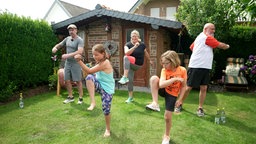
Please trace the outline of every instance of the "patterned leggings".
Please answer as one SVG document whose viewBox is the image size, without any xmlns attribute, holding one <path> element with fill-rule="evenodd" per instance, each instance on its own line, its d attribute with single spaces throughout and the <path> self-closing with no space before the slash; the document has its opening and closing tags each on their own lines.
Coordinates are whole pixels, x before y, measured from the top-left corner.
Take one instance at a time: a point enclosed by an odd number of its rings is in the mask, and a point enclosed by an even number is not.
<svg viewBox="0 0 256 144">
<path fill-rule="evenodd" d="M 109 115 L 110 113 L 112 99 L 113 95 L 111 94 L 109 94 L 106 92 L 105 91 L 101 86 L 99 82 L 94 75 L 90 74 L 88 76 L 87 74 L 86 81 L 88 80 L 92 80 L 95 86 L 95 91 L 99 93 L 101 95 L 102 107 L 102 108 L 104 115 Z"/>
</svg>

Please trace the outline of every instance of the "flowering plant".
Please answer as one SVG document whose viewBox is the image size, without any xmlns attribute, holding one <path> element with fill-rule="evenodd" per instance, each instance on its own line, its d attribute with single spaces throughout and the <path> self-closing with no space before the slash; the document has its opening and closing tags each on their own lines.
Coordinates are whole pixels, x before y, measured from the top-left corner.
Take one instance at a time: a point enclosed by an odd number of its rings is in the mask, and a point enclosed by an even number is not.
<svg viewBox="0 0 256 144">
<path fill-rule="evenodd" d="M 57 72 L 58 67 L 55 66 L 55 62 L 58 60 L 58 56 L 56 55 L 52 56 L 51 57 L 51 58 L 54 62 L 54 69 L 53 67 L 54 71 L 54 74 L 58 73 Z"/>
<path fill-rule="evenodd" d="M 57 61 L 57 55 L 55 55 L 50 58 L 54 61 Z"/>
<path fill-rule="evenodd" d="M 250 55 L 248 59 L 245 64 L 246 65 L 242 67 L 241 70 L 241 71 L 245 73 L 246 77 L 249 78 L 248 80 L 253 83 L 256 84 L 256 55 Z"/>
</svg>

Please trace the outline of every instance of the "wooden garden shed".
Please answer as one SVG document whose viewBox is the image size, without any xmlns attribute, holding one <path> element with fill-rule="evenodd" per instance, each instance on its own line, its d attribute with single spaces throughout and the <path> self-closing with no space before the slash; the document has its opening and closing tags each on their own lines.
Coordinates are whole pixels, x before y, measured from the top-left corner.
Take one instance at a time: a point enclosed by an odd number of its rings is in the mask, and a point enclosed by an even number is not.
<svg viewBox="0 0 256 144">
<path fill-rule="evenodd" d="M 93 60 L 91 50 L 92 46 L 99 43 L 103 44 L 110 49 L 113 54 L 110 59 L 115 70 L 115 77 L 119 78 L 123 72 L 123 66 L 124 46 L 126 42 L 130 40 L 130 32 L 135 29 L 139 31 L 141 36 L 142 41 L 145 43 L 148 49 L 151 59 L 155 63 L 152 65 L 150 65 L 149 61 L 145 60 L 143 67 L 135 73 L 134 82 L 135 86 L 149 87 L 149 79 L 151 75 L 160 75 L 161 66 L 159 61 L 161 54 L 167 50 L 171 49 L 175 49 L 175 45 L 177 44 L 177 40 L 173 40 L 173 36 L 177 36 L 182 27 L 182 23 L 180 22 L 174 21 L 142 15 L 123 12 L 110 9 L 105 7 L 98 4 L 95 8 L 96 9 L 79 15 L 58 23 L 52 25 L 53 30 L 58 37 L 61 38 L 68 36 L 67 26 L 72 23 L 77 26 L 79 31 L 78 35 L 84 39 L 85 44 L 84 49 L 86 60 L 89 62 Z"/>
</svg>

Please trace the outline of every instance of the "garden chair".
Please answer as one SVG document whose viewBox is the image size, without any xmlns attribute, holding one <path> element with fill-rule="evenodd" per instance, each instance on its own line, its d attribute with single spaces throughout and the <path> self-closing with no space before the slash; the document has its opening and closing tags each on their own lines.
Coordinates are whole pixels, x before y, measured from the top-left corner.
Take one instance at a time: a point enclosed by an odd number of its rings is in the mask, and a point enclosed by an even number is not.
<svg viewBox="0 0 256 144">
<path fill-rule="evenodd" d="M 225 89 L 230 88 L 243 89 L 247 89 L 248 91 L 248 82 L 244 75 L 240 69 L 244 66 L 244 59 L 242 58 L 235 58 L 229 57 L 231 58 L 227 58 L 227 65 L 225 70 L 223 70 L 224 75 L 223 77 L 224 87 Z"/>
</svg>

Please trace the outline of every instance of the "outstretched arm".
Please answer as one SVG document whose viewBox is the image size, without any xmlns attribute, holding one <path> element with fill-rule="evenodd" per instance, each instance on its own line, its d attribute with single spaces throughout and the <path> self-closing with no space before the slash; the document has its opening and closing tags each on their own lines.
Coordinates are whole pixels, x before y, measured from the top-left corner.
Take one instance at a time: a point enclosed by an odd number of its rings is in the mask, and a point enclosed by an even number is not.
<svg viewBox="0 0 256 144">
<path fill-rule="evenodd" d="M 224 50 L 229 48 L 230 46 L 227 44 L 220 42 L 220 43 L 217 47 L 221 49 L 225 49 Z"/>
</svg>

